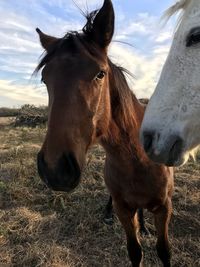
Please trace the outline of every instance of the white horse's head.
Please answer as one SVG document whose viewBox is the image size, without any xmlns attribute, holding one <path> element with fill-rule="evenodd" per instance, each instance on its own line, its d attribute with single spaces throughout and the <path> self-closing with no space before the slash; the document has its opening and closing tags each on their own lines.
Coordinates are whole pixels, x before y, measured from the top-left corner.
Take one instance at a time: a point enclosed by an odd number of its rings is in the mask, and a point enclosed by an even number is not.
<svg viewBox="0 0 200 267">
<path fill-rule="evenodd" d="M 184 164 L 200 143 L 200 0 L 181 0 L 168 10 L 166 14 L 170 16 L 182 9 L 182 15 L 177 28 L 169 55 L 165 64 L 159 81 L 155 91 L 147 107 L 141 130 L 141 140 L 146 151 L 151 159 L 159 163 L 176 166 Z"/>
</svg>

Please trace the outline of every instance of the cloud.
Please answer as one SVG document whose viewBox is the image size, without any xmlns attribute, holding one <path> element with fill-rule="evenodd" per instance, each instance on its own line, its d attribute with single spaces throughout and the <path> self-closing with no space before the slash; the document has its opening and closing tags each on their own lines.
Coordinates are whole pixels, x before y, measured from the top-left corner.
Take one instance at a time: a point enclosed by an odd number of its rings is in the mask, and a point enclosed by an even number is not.
<svg viewBox="0 0 200 267">
<path fill-rule="evenodd" d="M 158 43 L 162 43 L 168 41 L 170 41 L 172 37 L 172 33 L 170 31 L 166 31 L 164 32 L 163 32 L 157 37 L 155 41 Z"/>
<path fill-rule="evenodd" d="M 152 52 L 151 56 L 145 56 L 139 51 L 135 49 L 131 49 L 123 46 L 119 44 L 112 44 L 110 52 L 111 58 L 116 64 L 126 67 L 129 71 L 135 75 L 135 79 L 129 77 L 129 83 L 132 89 L 139 98 L 143 98 L 151 96 L 155 88 L 157 82 L 163 65 L 167 56 L 169 50 L 169 46 L 155 47 Z"/>
<path fill-rule="evenodd" d="M 17 104 L 22 103 L 42 104 L 46 102 L 45 89 L 39 90 L 40 86 L 31 85 L 29 79 L 37 64 L 39 57 L 43 51 L 39 43 L 35 28 L 39 26 L 46 33 L 60 37 L 70 30 L 80 30 L 85 23 L 85 19 L 80 14 L 80 12 L 71 0 L 23 0 L 17 1 L 11 0 L 9 1 L 0 1 L 0 93 L 1 99 L 7 99 L 7 105 L 16 101 Z M 117 43 L 113 43 L 110 50 L 110 55 L 114 62 L 123 66 L 131 71 L 136 77 L 134 84 L 134 90 L 138 96 L 143 97 L 150 96 L 154 89 L 162 67 L 170 46 L 173 24 L 169 24 L 165 29 L 159 29 L 158 24 L 159 18 L 146 12 L 136 14 L 134 17 L 122 10 L 121 5 L 116 0 L 116 32 L 114 40 L 122 41 L 130 43 L 134 45 L 135 49 L 128 46 Z M 91 10 L 99 8 L 101 3 L 97 0 L 74 0 L 83 11 L 87 9 Z M 130 80 L 131 87 L 134 83 Z M 1 101 L 0 105 L 4 105 Z"/>
<path fill-rule="evenodd" d="M 117 29 L 117 33 L 115 38 L 130 43 L 135 43 L 134 47 L 117 43 L 113 43 L 111 47 L 110 52 L 114 62 L 121 65 L 131 71 L 135 76 L 135 80 L 129 78 L 129 82 L 131 87 L 138 97 L 142 98 L 151 96 L 154 90 L 159 79 L 160 74 L 170 48 L 174 25 L 173 22 L 169 22 L 169 23 L 164 29 L 160 25 L 160 17 L 153 16 L 147 13 L 139 13 L 139 14 L 126 23 L 126 27 Z"/>
<path fill-rule="evenodd" d="M 46 105 L 47 103 L 47 97 L 45 93 L 43 93 L 47 90 L 43 87 L 38 85 L 31 85 L 27 83 L 23 84 L 18 84 L 14 81 L 0 80 L 0 93 L 1 97 L 8 99 L 10 99 L 12 104 L 15 103 L 15 106 L 19 106 L 23 104 L 28 103 L 38 105 Z M 0 106 L 5 106 L 3 102 L 2 102 L 0 98 Z"/>
</svg>

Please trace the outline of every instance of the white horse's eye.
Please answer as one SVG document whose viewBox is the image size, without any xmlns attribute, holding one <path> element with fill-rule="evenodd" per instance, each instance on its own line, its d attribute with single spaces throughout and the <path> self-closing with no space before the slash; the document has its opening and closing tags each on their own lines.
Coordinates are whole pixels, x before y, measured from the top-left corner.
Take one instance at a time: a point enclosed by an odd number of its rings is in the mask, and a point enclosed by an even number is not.
<svg viewBox="0 0 200 267">
<path fill-rule="evenodd" d="M 199 43 L 200 43 L 200 27 L 199 27 L 192 29 L 189 34 L 186 41 L 186 46 L 189 47 L 190 47 Z"/>
<path fill-rule="evenodd" d="M 103 79 L 105 77 L 106 73 L 106 72 L 102 70 L 102 71 L 99 72 L 95 78 L 95 80 L 99 81 Z"/>
</svg>

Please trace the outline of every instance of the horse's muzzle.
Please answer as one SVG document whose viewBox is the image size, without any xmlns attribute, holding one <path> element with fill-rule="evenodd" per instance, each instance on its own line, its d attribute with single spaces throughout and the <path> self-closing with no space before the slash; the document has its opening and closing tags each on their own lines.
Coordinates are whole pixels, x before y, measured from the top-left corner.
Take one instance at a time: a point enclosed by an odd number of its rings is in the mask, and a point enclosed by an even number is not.
<svg viewBox="0 0 200 267">
<path fill-rule="evenodd" d="M 38 172 L 41 178 L 50 189 L 57 191 L 61 191 L 68 192 L 74 189 L 79 184 L 81 175 L 81 171 L 79 165 L 77 161 L 72 153 L 66 154 L 64 153 L 63 155 L 58 161 L 54 169 L 49 168 L 47 162 L 45 161 L 43 152 L 39 152 L 37 158 Z"/>
<path fill-rule="evenodd" d="M 141 140 L 145 151 L 149 157 L 150 158 L 154 161 L 158 163 L 167 165 L 168 166 L 175 166 L 180 165 L 184 162 L 183 155 L 183 141 L 179 136 L 175 135 L 169 136 L 169 137 L 165 143 L 164 142 L 162 146 L 158 151 L 157 147 L 159 142 L 162 137 L 156 138 L 154 137 L 157 135 L 151 132 L 144 131 Z"/>
</svg>

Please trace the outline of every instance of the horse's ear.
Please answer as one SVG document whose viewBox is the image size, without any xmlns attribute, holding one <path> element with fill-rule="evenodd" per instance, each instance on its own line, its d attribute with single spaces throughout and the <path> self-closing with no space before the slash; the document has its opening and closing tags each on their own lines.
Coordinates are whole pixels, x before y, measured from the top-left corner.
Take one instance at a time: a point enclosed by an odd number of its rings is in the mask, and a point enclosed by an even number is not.
<svg viewBox="0 0 200 267">
<path fill-rule="evenodd" d="M 111 0 L 104 0 L 104 3 L 102 7 L 97 14 L 93 22 L 93 36 L 92 36 L 95 42 L 101 46 L 102 48 L 106 48 L 110 43 L 112 39 L 114 32 L 114 28 L 115 18 L 114 9 Z"/>
<path fill-rule="evenodd" d="M 51 36 L 47 35 L 44 33 L 38 28 L 36 28 L 36 31 L 39 35 L 40 41 L 43 48 L 48 52 L 52 47 L 52 46 L 58 42 L 59 38 L 58 38 Z"/>
</svg>

